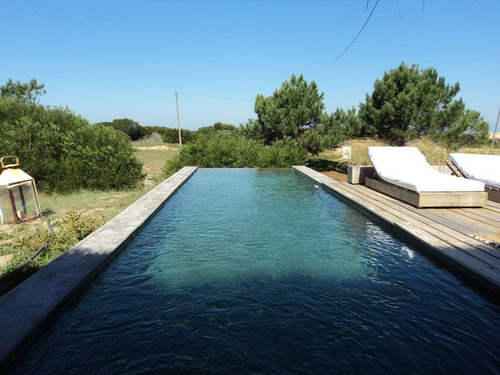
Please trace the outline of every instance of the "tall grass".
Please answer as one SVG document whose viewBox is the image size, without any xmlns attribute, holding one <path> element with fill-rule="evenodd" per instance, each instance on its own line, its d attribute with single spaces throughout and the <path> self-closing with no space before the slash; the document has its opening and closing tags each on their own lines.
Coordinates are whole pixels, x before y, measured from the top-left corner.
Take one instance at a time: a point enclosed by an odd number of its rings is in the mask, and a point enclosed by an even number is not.
<svg viewBox="0 0 500 375">
<path fill-rule="evenodd" d="M 347 166 L 352 165 L 372 165 L 368 155 L 368 147 L 377 146 L 388 146 L 389 144 L 385 142 L 379 140 L 367 138 L 361 139 L 352 139 L 345 142 L 340 146 L 344 147 L 351 146 L 351 157 L 348 159 L 340 159 L 338 164 L 344 165 L 347 169 Z"/>
<path fill-rule="evenodd" d="M 445 165 L 445 161 L 449 159 L 449 153 L 447 149 L 427 137 L 422 137 L 422 138 L 409 142 L 406 146 L 416 147 L 423 153 L 426 158 L 428 163 L 432 165 Z"/>
<path fill-rule="evenodd" d="M 500 149 L 498 148 L 492 148 L 488 145 L 489 146 L 483 146 L 479 148 L 464 148 L 459 150 L 458 152 L 462 153 L 481 154 L 500 155 Z"/>
<path fill-rule="evenodd" d="M 389 144 L 379 140 L 366 138 L 364 139 L 352 139 L 345 142 L 340 146 L 351 146 L 351 157 L 348 159 L 338 159 L 338 163 L 346 168 L 351 165 L 372 165 L 368 155 L 368 147 L 375 146 L 389 146 Z M 421 138 L 407 143 L 406 146 L 417 147 L 425 156 L 429 164 L 436 165 L 445 165 L 446 160 L 449 160 L 449 151 L 444 147 L 427 137 L 423 137 Z M 457 152 L 482 154 L 493 154 L 500 155 L 500 149 L 492 148 L 488 146 L 484 146 L 479 148 L 464 148 L 457 151 Z"/>
<path fill-rule="evenodd" d="M 164 166 L 166 162 L 174 157 L 179 152 L 179 148 L 162 148 L 156 149 L 152 148 L 146 149 L 137 149 L 136 154 L 137 158 L 143 163 L 143 173 L 145 173 L 148 179 L 153 180 L 159 182 Z M 136 143 L 134 144 L 140 145 Z"/>
</svg>

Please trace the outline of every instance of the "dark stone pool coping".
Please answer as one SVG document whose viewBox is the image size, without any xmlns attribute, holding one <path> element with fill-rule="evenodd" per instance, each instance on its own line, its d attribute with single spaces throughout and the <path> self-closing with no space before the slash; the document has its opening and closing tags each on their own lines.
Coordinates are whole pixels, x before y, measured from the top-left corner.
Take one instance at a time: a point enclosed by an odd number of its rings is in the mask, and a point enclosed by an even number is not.
<svg viewBox="0 0 500 375">
<path fill-rule="evenodd" d="M 59 313 L 64 306 L 96 276 L 123 247 L 129 240 L 179 187 L 196 171 L 198 167 L 184 167 L 134 203 L 93 233 L 53 261 L 34 275 L 5 295 L 0 300 L 0 373 L 2 373 L 22 349 Z"/>
</svg>

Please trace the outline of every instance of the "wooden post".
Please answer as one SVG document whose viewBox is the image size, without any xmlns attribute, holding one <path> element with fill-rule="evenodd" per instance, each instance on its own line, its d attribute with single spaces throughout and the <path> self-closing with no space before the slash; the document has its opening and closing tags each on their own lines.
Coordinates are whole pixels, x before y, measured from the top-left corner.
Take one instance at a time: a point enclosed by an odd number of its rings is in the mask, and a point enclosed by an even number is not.
<svg viewBox="0 0 500 375">
<path fill-rule="evenodd" d="M 177 119 L 179 135 L 179 145 L 182 146 L 181 130 L 180 125 L 179 113 L 178 98 L 177 92 L 175 92 L 176 102 L 177 115 Z"/>
<path fill-rule="evenodd" d="M 495 127 L 492 139 L 491 148 L 492 148 L 496 139 L 495 140 L 497 129 L 498 124 L 500 117 L 500 109 L 499 107 L 499 111 L 498 113 Z"/>
</svg>

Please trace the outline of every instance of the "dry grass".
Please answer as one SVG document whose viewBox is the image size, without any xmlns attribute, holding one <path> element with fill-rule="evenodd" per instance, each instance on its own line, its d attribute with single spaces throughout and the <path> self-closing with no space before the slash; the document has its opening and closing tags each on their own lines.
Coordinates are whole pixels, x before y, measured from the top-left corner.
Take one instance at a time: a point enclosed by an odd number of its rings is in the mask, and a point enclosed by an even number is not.
<svg viewBox="0 0 500 375">
<path fill-rule="evenodd" d="M 428 163 L 432 165 L 445 165 L 445 161 L 449 159 L 449 153 L 447 149 L 441 146 L 433 141 L 429 138 L 425 137 L 412 141 L 406 145 L 416 147 L 423 153 L 426 158 Z"/>
<path fill-rule="evenodd" d="M 464 148 L 457 151 L 457 152 L 464 153 L 481 154 L 500 155 L 500 149 L 498 148 L 492 148 L 489 146 L 482 146 L 484 147 L 476 148 Z"/>
<path fill-rule="evenodd" d="M 136 149 L 136 154 L 137 158 L 143 162 L 143 171 L 147 176 L 147 178 L 151 180 L 155 180 L 159 178 L 162 172 L 164 166 L 167 160 L 168 160 L 178 153 L 178 148 L 142 148 L 140 149 Z M 159 147 L 157 146 L 151 146 L 154 147 Z"/>
<path fill-rule="evenodd" d="M 351 157 L 348 159 L 343 159 L 339 160 L 340 164 L 353 165 L 372 165 L 370 160 L 368 156 L 368 147 L 375 146 L 388 146 L 388 143 L 378 140 L 367 138 L 362 139 L 355 139 L 349 140 L 343 143 L 341 147 L 351 147 Z"/>
<path fill-rule="evenodd" d="M 153 142 L 140 140 L 138 141 L 132 142 L 133 147 L 137 149 L 144 149 L 142 148 L 151 149 L 155 149 L 153 148 L 159 147 L 167 149 L 177 149 L 180 147 L 179 144 L 175 143 L 154 142 Z"/>
</svg>

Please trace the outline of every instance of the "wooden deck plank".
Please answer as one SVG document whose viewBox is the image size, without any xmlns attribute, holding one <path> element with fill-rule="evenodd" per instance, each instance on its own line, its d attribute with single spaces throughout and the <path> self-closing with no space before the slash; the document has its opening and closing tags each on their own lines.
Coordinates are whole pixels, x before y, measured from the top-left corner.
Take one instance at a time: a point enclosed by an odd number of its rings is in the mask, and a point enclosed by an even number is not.
<svg viewBox="0 0 500 375">
<path fill-rule="evenodd" d="M 474 233 L 468 225 L 462 225 L 439 214 L 439 210 L 433 211 L 433 209 L 419 209 L 391 197 L 385 196 L 381 193 L 370 189 L 365 189 L 370 191 L 370 194 L 377 194 L 383 197 L 383 199 L 387 200 L 401 207 L 411 211 L 421 216 L 443 225 L 454 230 L 467 235 L 471 235 Z"/>
<path fill-rule="evenodd" d="M 486 208 L 487 209 L 492 212 L 500 213 L 500 208 L 495 206 L 489 203 L 492 201 L 488 201 L 488 204 Z"/>
<path fill-rule="evenodd" d="M 409 222 L 437 238 L 462 251 L 464 251 L 470 255 L 500 270 L 500 252 L 492 247 L 466 235 L 457 232 L 433 221 L 425 218 L 409 210 L 395 206 L 390 201 L 377 201 L 361 190 L 358 184 L 358 188 L 349 188 L 358 192 L 358 197 L 378 206 L 383 207 L 394 215 Z M 337 189 L 342 189 L 342 187 L 337 187 Z"/>
<path fill-rule="evenodd" d="M 464 209 L 451 209 L 449 210 L 457 214 L 465 217 L 472 220 L 475 223 L 480 226 L 485 226 L 489 228 L 494 232 L 498 230 L 500 230 L 500 222 L 490 219 L 486 218 L 479 214 L 473 211 L 469 212 Z"/>
<path fill-rule="evenodd" d="M 473 208 L 463 214 L 458 212 L 463 209 L 418 209 L 398 200 L 372 190 L 364 186 L 341 183 L 306 167 L 294 167 L 297 171 L 302 173 L 336 194 L 341 196 L 386 222 L 410 235 L 422 243 L 434 253 L 474 278 L 483 281 L 483 285 L 492 289 L 497 293 L 500 291 L 500 250 L 479 241 L 469 236 L 477 229 L 494 229 L 500 217 L 500 205 L 490 201 L 485 208 Z"/>
<path fill-rule="evenodd" d="M 467 208 L 463 208 L 463 211 L 468 212 L 472 212 L 476 214 L 497 224 L 500 231 L 500 216 L 499 214 L 494 212 L 495 211 L 490 211 L 486 208 L 482 209 L 477 209 L 471 208 L 473 209 Z"/>
<path fill-rule="evenodd" d="M 468 234 L 461 233 L 447 226 L 421 215 L 413 210 L 405 207 L 401 207 L 397 204 L 388 200 L 382 200 L 381 203 L 395 209 L 400 211 L 401 213 L 421 222 L 428 227 L 433 229 L 433 233 L 440 238 L 446 241 L 452 238 L 450 244 L 454 243 L 453 239 L 456 239 L 464 243 L 488 254 L 500 261 L 500 251 L 484 243 L 473 238 Z M 375 195 L 370 192 L 365 191 L 369 189 L 359 186 L 352 188 L 358 191 L 366 198 Z M 373 190 L 374 194 L 381 194 Z"/>
<path fill-rule="evenodd" d="M 496 202 L 494 201 L 488 200 L 488 206 L 495 209 L 495 210 L 499 210 L 500 212 L 500 202 Z"/>
<path fill-rule="evenodd" d="M 437 214 L 443 217 L 445 217 L 449 220 L 465 226 L 469 227 L 471 234 L 480 232 L 493 233 L 497 230 L 496 227 L 477 221 L 460 214 L 459 212 L 448 209 L 441 209 Z"/>
<path fill-rule="evenodd" d="M 424 229 L 419 225 L 418 220 L 412 220 L 406 217 L 400 212 L 391 209 L 381 203 L 380 206 L 365 197 L 359 196 L 352 190 L 343 188 L 341 183 L 333 184 L 328 182 L 323 184 L 326 187 L 341 194 L 364 207 L 374 214 L 380 217 L 439 251 L 440 254 L 451 260 L 476 272 L 480 272 L 485 278 L 496 283 L 500 283 L 500 261 L 491 257 L 485 260 L 485 254 L 470 246 L 466 252 L 461 250 L 465 247 L 459 243 L 460 248 L 453 245 L 428 232 L 428 228 Z M 452 241 L 456 243 L 460 241 Z"/>
</svg>

